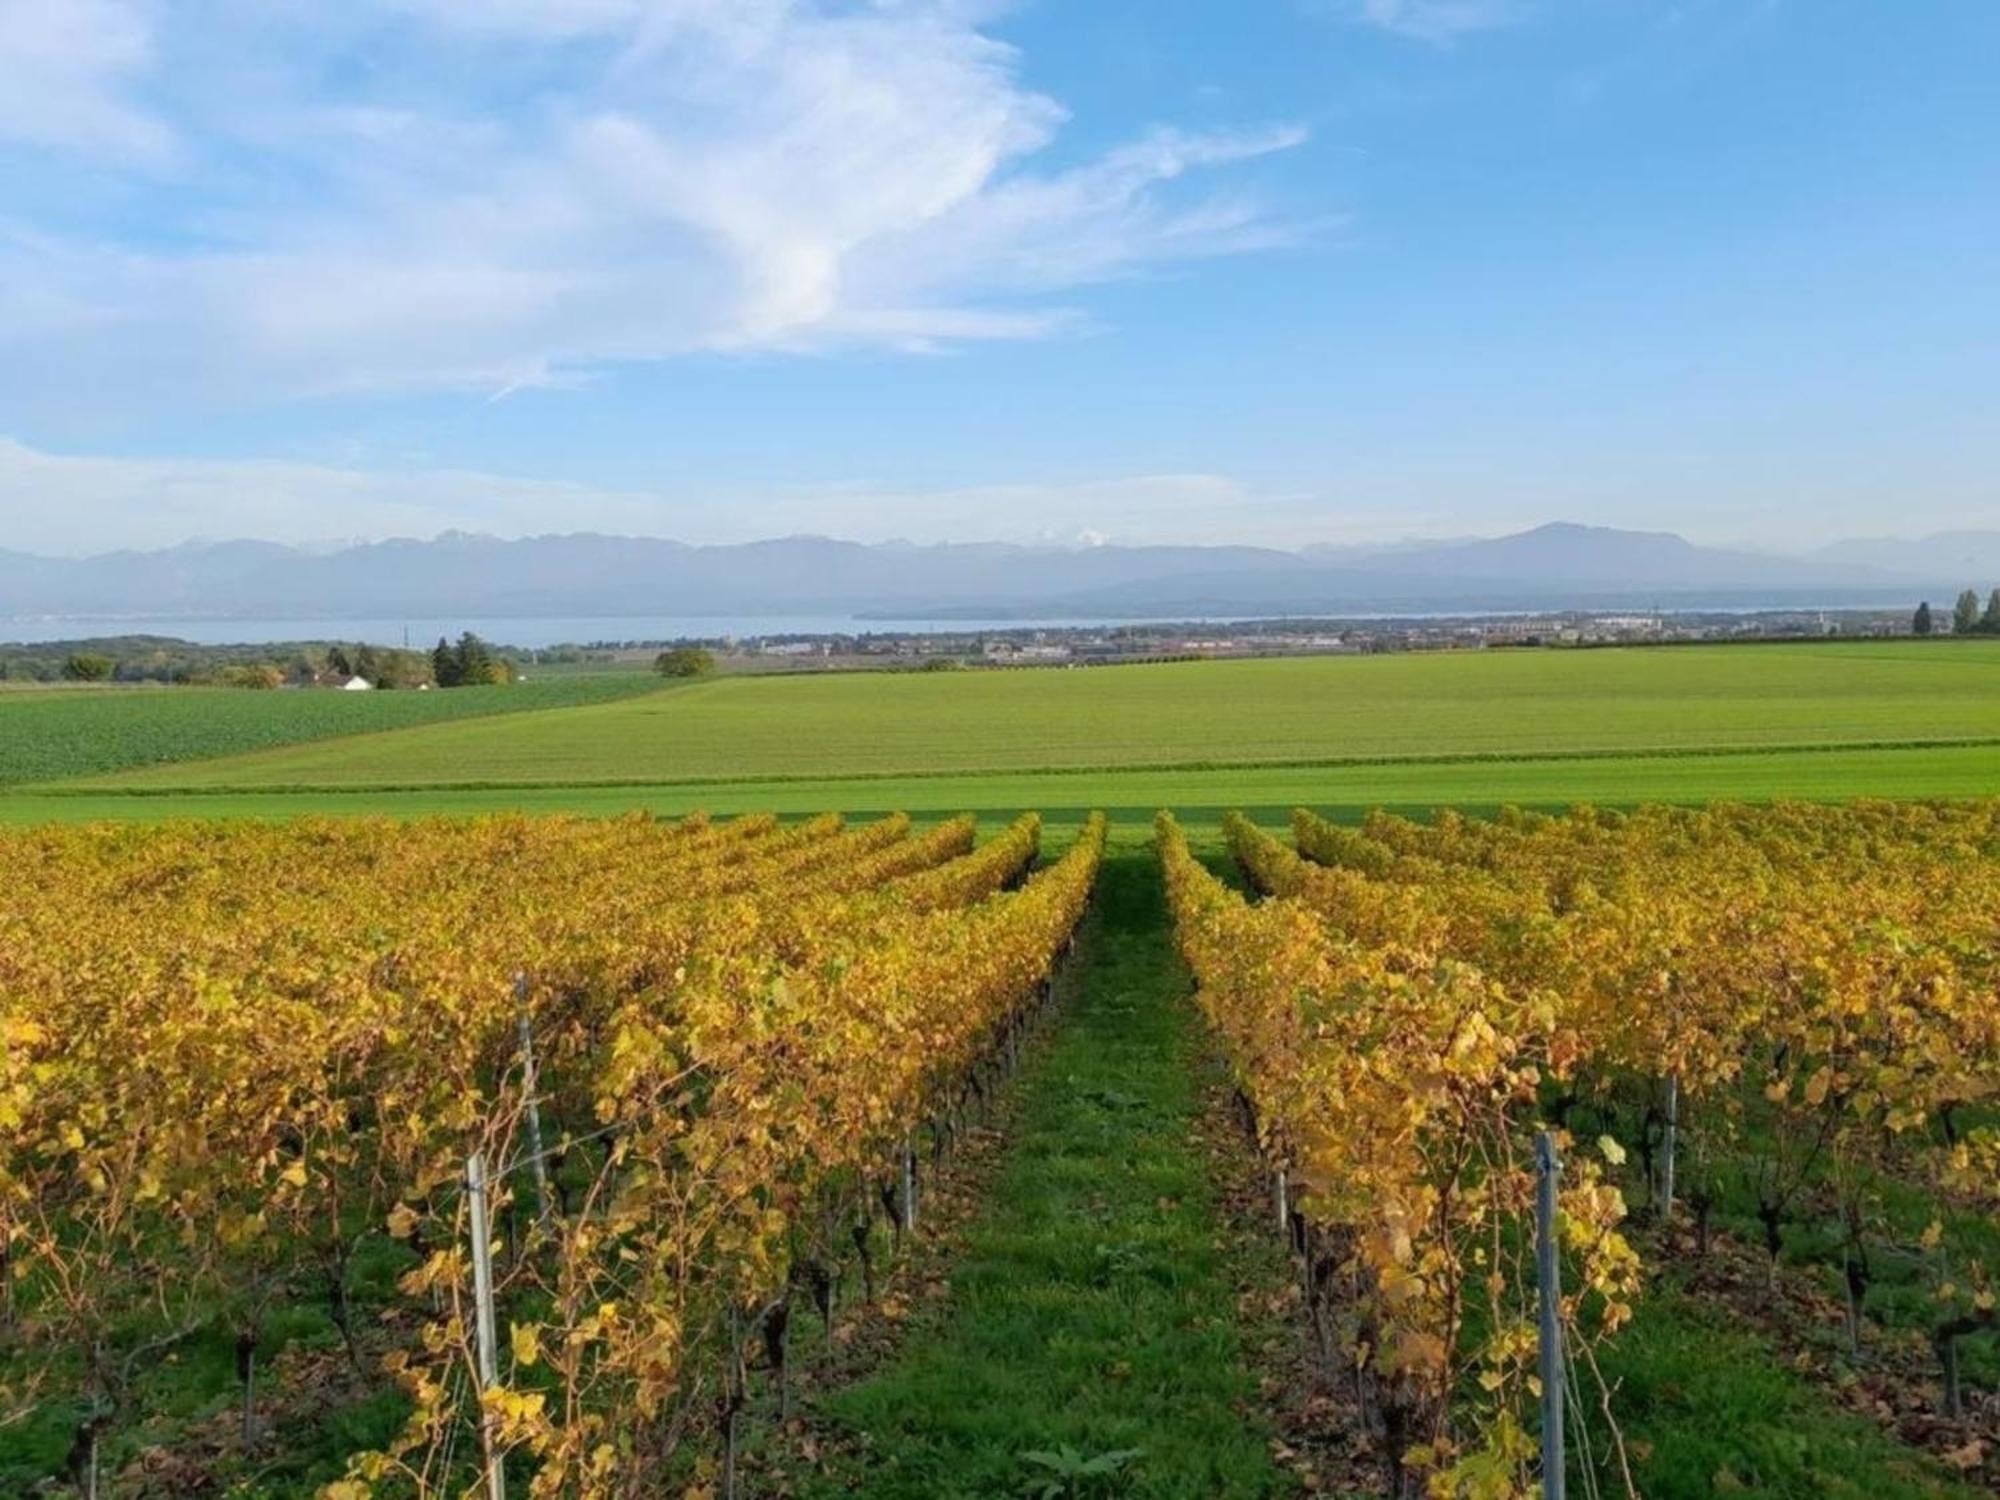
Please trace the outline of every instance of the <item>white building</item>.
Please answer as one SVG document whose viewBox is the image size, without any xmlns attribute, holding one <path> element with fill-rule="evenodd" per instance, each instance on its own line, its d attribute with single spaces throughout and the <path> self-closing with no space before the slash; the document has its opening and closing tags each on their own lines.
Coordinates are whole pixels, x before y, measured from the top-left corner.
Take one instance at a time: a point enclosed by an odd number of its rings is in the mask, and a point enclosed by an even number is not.
<svg viewBox="0 0 2000 1500">
<path fill-rule="evenodd" d="M 373 684 L 363 677 L 356 675 L 350 677 L 342 686 L 342 691 L 363 691 L 372 690 Z"/>
</svg>

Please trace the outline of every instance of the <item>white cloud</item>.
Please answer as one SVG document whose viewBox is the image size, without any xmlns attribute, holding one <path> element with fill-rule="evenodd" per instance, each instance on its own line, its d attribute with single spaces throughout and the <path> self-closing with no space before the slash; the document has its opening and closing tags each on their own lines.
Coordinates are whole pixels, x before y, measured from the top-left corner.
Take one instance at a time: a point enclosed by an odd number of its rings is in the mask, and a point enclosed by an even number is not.
<svg viewBox="0 0 2000 1500">
<path fill-rule="evenodd" d="M 422 17 L 442 29 L 490 37 L 525 37 L 541 40 L 561 40 L 618 30 L 636 23 L 648 9 L 643 0 L 480 0 L 474 4 L 463 0 L 383 0 L 388 7 Z"/>
<path fill-rule="evenodd" d="M 1292 232 L 1251 196 L 1200 191 L 1182 180 L 1299 144 L 1289 128 L 1200 135 L 1162 129 L 1097 158 L 1049 172 L 1035 162 L 1065 124 L 1062 106 L 1022 85 L 1016 53 L 981 29 L 986 8 L 960 0 L 343 0 L 311 0 L 279 12 L 241 0 L 190 0 L 171 35 L 150 31 L 137 0 L 0 0 L 0 100 L 12 74 L 41 70 L 47 145 L 90 152 L 122 172 L 174 164 L 146 230 L 88 234 L 23 217 L 0 223 L 0 411 L 27 401 L 205 399 L 465 386 L 507 390 L 612 364 L 708 350 L 783 349 L 852 342 L 897 346 L 1048 335 L 1073 319 L 1065 293 L 1170 262 L 1272 246 Z M 157 116 L 135 104 L 143 89 L 172 102 Z M 0 102 L 0 138 L 21 110 Z M 73 25 L 35 18 L 74 9 Z"/>
<path fill-rule="evenodd" d="M 1521 18 L 1522 0 L 1346 0 L 1350 12 L 1358 19 L 1383 30 L 1431 43 L 1448 43 L 1463 35 L 1509 25 Z"/>
<path fill-rule="evenodd" d="M 155 166 L 172 156 L 172 131 L 127 97 L 127 89 L 153 59 L 151 8 L 134 0 L 0 0 L 0 139 L 81 152 Z"/>
</svg>

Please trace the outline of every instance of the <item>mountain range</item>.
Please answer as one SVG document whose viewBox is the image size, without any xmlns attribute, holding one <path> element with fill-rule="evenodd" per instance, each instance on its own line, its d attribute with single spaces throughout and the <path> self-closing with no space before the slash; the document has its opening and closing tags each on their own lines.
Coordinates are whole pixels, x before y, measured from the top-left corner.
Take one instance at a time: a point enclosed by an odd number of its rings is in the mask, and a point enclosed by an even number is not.
<svg viewBox="0 0 2000 1500">
<path fill-rule="evenodd" d="M 315 550 L 241 539 L 64 559 L 0 551 L 0 619 L 114 617 L 154 619 L 779 615 L 848 615 L 863 619 L 1266 616 L 1568 608 L 1906 606 L 1925 596 L 1947 605 L 1961 588 L 2000 585 L 2000 531 L 1950 533 L 1917 540 L 1842 541 L 1805 554 L 1783 555 L 1697 546 L 1675 535 L 1556 523 L 1501 537 L 1366 547 L 1314 546 L 1295 551 L 1241 546 L 1030 546 L 1006 544 L 863 544 L 810 536 L 716 546 L 584 533 L 505 539 L 459 532 Z"/>
</svg>

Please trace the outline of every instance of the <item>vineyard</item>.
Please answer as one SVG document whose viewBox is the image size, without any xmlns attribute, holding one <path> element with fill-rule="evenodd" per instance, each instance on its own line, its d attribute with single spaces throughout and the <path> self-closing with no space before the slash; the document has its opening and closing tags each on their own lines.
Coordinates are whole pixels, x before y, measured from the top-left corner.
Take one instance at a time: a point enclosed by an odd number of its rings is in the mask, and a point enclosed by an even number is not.
<svg viewBox="0 0 2000 1500">
<path fill-rule="evenodd" d="M 1301 810 L 1287 838 L 1236 813 L 1192 836 L 1163 812 L 1150 852 L 1090 816 L 1049 860 L 1033 813 L 980 837 L 973 819 L 497 817 L 46 826 L 0 833 L 13 884 L 0 939 L 0 1491 L 55 1496 L 552 1497 L 1003 1494 L 1527 1496 L 1560 1424 L 1564 1472 L 1579 1495 L 1968 1495 L 2000 1484 L 2000 975 L 2000 804 L 1857 803 L 1329 821 Z M 1779 1381 L 1726 1432 L 1696 1391 L 1762 1365 Z M 945 1226 L 963 1211 L 990 1224 L 967 1245 Z"/>
<path fill-rule="evenodd" d="M 1331 1369 L 1352 1371 L 1360 1417 L 1381 1442 L 1390 1488 L 1512 1494 L 1530 1483 L 1538 1387 L 1533 1264 L 1535 1132 L 1546 1125 L 1564 1150 L 1561 1220 L 1573 1468 L 1593 1490 L 1638 1491 L 1597 1351 L 1618 1335 L 1648 1277 L 1727 1288 L 1717 1262 L 1745 1250 L 1762 1265 L 1748 1302 L 1812 1306 L 1812 1290 L 1834 1285 L 1843 1304 L 1838 1350 L 1813 1352 L 1879 1403 L 1881 1417 L 1967 1475 L 1995 1481 L 1995 1209 L 2000 1207 L 2000 1017 L 1993 968 L 2000 893 L 2000 809 L 1860 804 L 1465 818 L 1445 813 L 1426 825 L 1379 813 L 1355 831 L 1299 812 L 1293 848 L 1239 816 L 1225 824 L 1229 852 L 1264 901 L 1247 902 L 1201 865 L 1164 814 L 1159 833 L 1181 944 L 1273 1175 L 1280 1213 L 1302 1261 L 1308 1321 Z"/>
<path fill-rule="evenodd" d="M 1039 822 L 1031 814 L 976 848 L 970 818 L 914 833 L 904 817 L 863 824 L 503 818 L 461 824 L 373 821 L 39 830 L 8 835 L 4 856 L 17 881 L 0 944 L 0 1242 L 5 1258 L 0 1426 L 36 1430 L 78 1491 L 124 1493 L 146 1483 L 149 1375 L 201 1342 L 233 1345 L 240 1393 L 240 1446 L 297 1411 L 285 1370 L 259 1372 L 269 1329 L 312 1301 L 341 1333 L 348 1390 L 393 1376 L 399 1424 L 332 1478 L 327 1495 L 452 1494 L 510 1479 L 535 1495 L 629 1495 L 729 1469 L 751 1387 L 784 1386 L 790 1327 L 872 1291 L 879 1261 L 916 1221 L 928 1163 L 947 1151 L 960 1116 L 1011 1058 L 1091 892 L 1105 832 L 1096 819 L 1062 858 L 1038 871 Z"/>
</svg>

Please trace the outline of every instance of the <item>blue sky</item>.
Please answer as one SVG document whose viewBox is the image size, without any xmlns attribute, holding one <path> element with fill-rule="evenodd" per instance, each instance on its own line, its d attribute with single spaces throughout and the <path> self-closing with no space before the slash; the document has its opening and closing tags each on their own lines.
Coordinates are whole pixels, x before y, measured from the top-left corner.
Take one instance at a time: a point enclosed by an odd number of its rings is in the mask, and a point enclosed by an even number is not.
<svg viewBox="0 0 2000 1500">
<path fill-rule="evenodd" d="M 236 534 L 302 541 L 469 528 L 511 534 L 591 528 L 719 541 L 806 530 L 860 538 L 1316 542 L 1493 532 L 1559 518 L 1680 531 L 1699 540 L 1781 547 L 2000 522 L 2000 5 L 1963 0 L 625 0 L 0 0 L 0 544 L 60 553 Z"/>
</svg>

